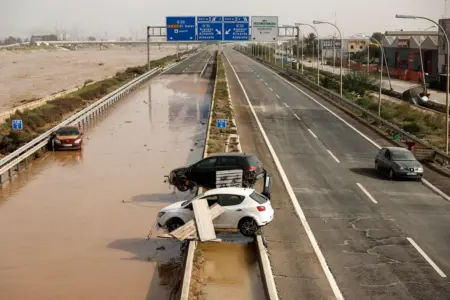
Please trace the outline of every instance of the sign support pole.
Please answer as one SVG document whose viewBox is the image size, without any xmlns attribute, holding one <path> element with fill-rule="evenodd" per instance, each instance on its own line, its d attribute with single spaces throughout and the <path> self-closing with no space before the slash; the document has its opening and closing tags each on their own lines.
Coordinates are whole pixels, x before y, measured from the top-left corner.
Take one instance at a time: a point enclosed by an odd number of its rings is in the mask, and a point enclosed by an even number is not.
<svg viewBox="0 0 450 300">
<path fill-rule="evenodd" d="M 150 26 L 147 26 L 147 66 L 149 72 L 151 70 L 150 61 Z"/>
</svg>

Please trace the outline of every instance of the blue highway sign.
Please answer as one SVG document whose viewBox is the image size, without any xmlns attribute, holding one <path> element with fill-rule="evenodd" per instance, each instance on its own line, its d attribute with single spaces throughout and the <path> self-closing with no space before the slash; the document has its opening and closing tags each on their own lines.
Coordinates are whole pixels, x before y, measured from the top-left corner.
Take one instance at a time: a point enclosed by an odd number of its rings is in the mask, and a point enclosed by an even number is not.
<svg viewBox="0 0 450 300">
<path fill-rule="evenodd" d="M 224 41 L 249 41 L 249 23 L 250 17 L 246 16 L 238 16 L 234 17 L 224 17 Z"/>
<path fill-rule="evenodd" d="M 199 41 L 223 41 L 223 17 L 219 16 L 206 16 L 208 17 L 198 16 L 197 19 L 197 37 Z"/>
<path fill-rule="evenodd" d="M 216 123 L 216 127 L 219 129 L 226 129 L 226 125 L 227 121 L 226 119 L 217 119 Z"/>
<path fill-rule="evenodd" d="M 176 17 L 166 17 L 166 23 L 167 41 L 192 41 L 196 40 L 196 17 L 190 17 L 178 16 Z"/>
<path fill-rule="evenodd" d="M 23 121 L 21 120 L 12 120 L 12 129 L 15 130 L 22 130 L 23 128 Z"/>
</svg>

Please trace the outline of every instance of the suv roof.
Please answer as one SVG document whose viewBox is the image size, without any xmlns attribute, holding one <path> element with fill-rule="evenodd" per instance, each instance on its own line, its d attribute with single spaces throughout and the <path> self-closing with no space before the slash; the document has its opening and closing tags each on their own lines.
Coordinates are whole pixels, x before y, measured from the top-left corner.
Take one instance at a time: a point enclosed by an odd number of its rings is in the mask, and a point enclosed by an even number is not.
<svg viewBox="0 0 450 300">
<path fill-rule="evenodd" d="M 226 152 L 224 153 L 216 153 L 206 156 L 209 157 L 227 156 L 238 156 L 245 157 L 254 156 L 254 155 L 249 153 L 233 152 Z"/>
</svg>

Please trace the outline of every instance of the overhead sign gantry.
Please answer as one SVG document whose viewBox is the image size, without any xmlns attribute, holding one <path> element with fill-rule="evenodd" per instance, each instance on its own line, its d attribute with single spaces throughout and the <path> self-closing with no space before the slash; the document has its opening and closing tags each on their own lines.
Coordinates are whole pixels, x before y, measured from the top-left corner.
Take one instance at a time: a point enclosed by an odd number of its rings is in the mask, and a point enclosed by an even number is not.
<svg viewBox="0 0 450 300">
<path fill-rule="evenodd" d="M 250 40 L 250 16 L 199 16 L 195 17 L 179 16 L 166 16 L 167 41 L 172 42 L 191 42 L 195 41 L 210 42 L 214 41 L 218 42 L 223 41 L 260 41 L 275 41 L 278 37 L 278 17 L 269 16 L 267 17 L 252 17 L 253 23 L 262 24 L 266 27 L 262 30 L 260 26 L 256 26 L 257 30 L 265 34 L 258 34 Z"/>
</svg>

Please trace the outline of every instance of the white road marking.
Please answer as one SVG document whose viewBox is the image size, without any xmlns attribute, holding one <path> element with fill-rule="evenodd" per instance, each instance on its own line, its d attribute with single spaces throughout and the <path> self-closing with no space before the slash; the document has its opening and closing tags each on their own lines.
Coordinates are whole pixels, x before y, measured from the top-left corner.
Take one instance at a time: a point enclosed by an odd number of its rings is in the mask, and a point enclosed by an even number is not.
<svg viewBox="0 0 450 300">
<path fill-rule="evenodd" d="M 284 170 L 274 149 L 268 138 L 268 137 L 257 115 L 245 89 L 236 72 L 224 51 L 224 55 L 234 73 L 235 76 L 244 94 L 250 109 L 253 115 L 262 135 L 282 179 L 290 198 L 296 212 L 305 230 L 325 274 L 337 300 L 343 300 L 344 298 L 332 274 L 324 256 L 321 250 L 302 209 Z"/>
<path fill-rule="evenodd" d="M 268 88 L 272 91 L 274 90 L 272 88 Z"/>
<path fill-rule="evenodd" d="M 352 125 L 340 117 L 328 108 L 319 102 L 311 96 L 292 83 L 264 65 L 259 63 L 259 65 L 267 70 L 287 83 L 313 101 L 326 110 L 353 130 L 369 142 L 374 145 L 378 150 L 382 148 L 375 142 Z M 446 194 L 438 188 L 428 181 L 422 177 L 422 183 L 427 187 L 447 201 L 450 201 L 450 196 Z M 236 52 L 248 59 L 250 59 L 243 54 Z"/>
<path fill-rule="evenodd" d="M 289 106 L 284 102 L 283 102 L 286 107 L 289 108 Z"/>
<path fill-rule="evenodd" d="M 318 138 L 311 129 L 308 128 L 308 130 L 313 137 L 317 139 Z"/>
<path fill-rule="evenodd" d="M 362 185 L 363 184 L 357 183 L 356 184 L 364 193 L 372 202 L 376 204 L 378 203 L 374 198 Z"/>
<path fill-rule="evenodd" d="M 294 113 L 294 116 L 300 121 L 301 121 L 300 117 Z"/>
<path fill-rule="evenodd" d="M 279 100 L 280 98 L 280 97 L 277 93 L 276 96 Z"/>
<path fill-rule="evenodd" d="M 257 77 L 260 78 L 260 77 L 257 73 Z"/>
<path fill-rule="evenodd" d="M 434 263 L 431 259 L 415 242 L 412 238 L 408 237 L 407 238 L 407 239 L 412 245 L 422 256 L 433 268 L 441 277 L 445 278 L 447 277 L 445 273 Z"/>
<path fill-rule="evenodd" d="M 267 86 L 268 86 L 268 83 L 266 82 L 263 83 Z"/>
<path fill-rule="evenodd" d="M 339 159 L 329 150 L 327 148 L 327 151 L 334 160 L 338 163 L 340 163 Z"/>
</svg>

